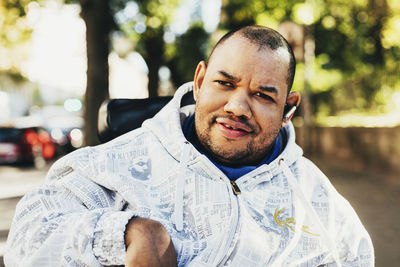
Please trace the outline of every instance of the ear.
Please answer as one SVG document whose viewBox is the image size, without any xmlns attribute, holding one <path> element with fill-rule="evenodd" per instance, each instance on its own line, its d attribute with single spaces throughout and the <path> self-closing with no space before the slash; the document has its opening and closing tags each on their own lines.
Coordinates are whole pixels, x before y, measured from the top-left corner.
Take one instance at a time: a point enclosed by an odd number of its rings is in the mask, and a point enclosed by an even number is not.
<svg viewBox="0 0 400 267">
<path fill-rule="evenodd" d="M 287 106 L 290 108 L 286 109 L 286 107 L 284 113 L 289 112 L 290 112 L 291 109 L 293 112 L 292 112 L 289 114 L 283 114 L 283 118 L 281 127 L 285 127 L 289 122 L 293 116 L 294 115 L 294 111 L 296 109 L 293 110 L 292 107 L 297 107 L 300 105 L 301 99 L 301 95 L 297 92 L 290 92 L 287 98 L 286 105 Z M 286 116 L 287 115 L 289 116 Z"/>
<path fill-rule="evenodd" d="M 199 91 L 202 85 L 206 71 L 206 69 L 207 67 L 205 62 L 204 61 L 200 61 L 197 66 L 195 73 L 194 80 L 194 88 L 193 92 L 195 101 L 196 101 L 199 93 Z"/>
</svg>

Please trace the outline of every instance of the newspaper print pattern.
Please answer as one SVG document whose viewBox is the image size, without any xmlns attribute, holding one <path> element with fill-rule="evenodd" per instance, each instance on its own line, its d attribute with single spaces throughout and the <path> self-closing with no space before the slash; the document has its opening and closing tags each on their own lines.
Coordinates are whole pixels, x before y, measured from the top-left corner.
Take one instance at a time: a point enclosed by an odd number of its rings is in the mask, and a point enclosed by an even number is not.
<svg viewBox="0 0 400 267">
<path fill-rule="evenodd" d="M 170 234 L 177 252 L 179 266 L 270 266 L 285 253 L 283 266 L 334 266 L 332 258 L 314 224 L 315 219 L 305 214 L 293 195 L 286 178 L 276 162 L 261 167 L 235 181 L 243 193 L 237 196 L 233 194 L 228 179 L 211 162 L 192 147 L 185 174 L 178 178 L 181 146 L 184 140 L 180 129 L 181 117 L 173 102 L 146 126 L 100 146 L 82 149 L 70 154 L 53 165 L 47 177 L 46 184 L 25 196 L 18 205 L 16 213 L 8 239 L 5 257 L 6 266 L 84 266 L 123 265 L 125 256 L 124 233 L 126 224 L 133 215 L 153 219 L 162 223 Z M 294 143 L 294 132 L 289 123 L 289 140 L 285 156 L 288 161 L 293 158 L 290 168 L 318 215 L 336 242 L 342 261 L 342 266 L 373 266 L 373 248 L 368 235 L 350 206 L 332 187 L 324 175 L 312 164 L 302 158 L 300 150 Z M 183 230 L 177 232 L 173 214 L 177 210 L 176 191 L 178 182 L 183 184 Z M 187 88 L 177 92 L 176 104 L 180 102 L 180 97 Z"/>
</svg>

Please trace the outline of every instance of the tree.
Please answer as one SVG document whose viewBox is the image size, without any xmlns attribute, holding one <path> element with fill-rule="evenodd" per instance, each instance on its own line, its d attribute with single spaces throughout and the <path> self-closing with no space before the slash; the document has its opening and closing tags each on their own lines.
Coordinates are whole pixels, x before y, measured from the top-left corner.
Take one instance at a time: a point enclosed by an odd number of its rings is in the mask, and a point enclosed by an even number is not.
<svg viewBox="0 0 400 267">
<path fill-rule="evenodd" d="M 172 20 L 174 12 L 180 0 L 169 1 L 161 0 L 138 0 L 136 1 L 130 1 L 136 3 L 138 7 L 138 13 L 131 17 L 125 17 L 120 25 L 122 32 L 135 44 L 135 48 L 143 57 L 149 69 L 148 77 L 149 81 L 148 85 L 149 97 L 158 96 L 159 80 L 158 72 L 160 67 L 166 64 L 166 48 L 164 38 L 165 31 Z"/>
<path fill-rule="evenodd" d="M 110 50 L 110 34 L 114 24 L 113 17 L 111 13 L 110 0 L 79 0 L 81 8 L 81 16 L 85 22 L 86 28 L 87 63 L 87 82 L 84 105 L 84 117 L 85 123 L 84 128 L 86 145 L 93 145 L 98 144 L 97 130 L 98 110 L 101 104 L 109 95 L 108 87 L 109 83 L 108 79 L 109 77 L 108 57 Z"/>
<path fill-rule="evenodd" d="M 98 109 L 102 102 L 109 96 L 108 85 L 108 57 L 110 50 L 110 37 L 113 30 L 117 30 L 118 26 L 114 20 L 115 14 L 126 7 L 127 3 L 132 2 L 127 0 L 78 0 L 82 10 L 81 15 L 86 25 L 88 67 L 87 74 L 87 86 L 85 96 L 85 106 L 84 113 L 85 125 L 84 129 L 85 133 L 85 141 L 86 145 L 94 145 L 98 143 L 97 132 Z M 163 38 L 164 32 L 163 25 L 170 16 L 168 10 L 160 9 L 160 5 L 165 1 L 147 0 L 143 0 L 139 2 L 140 4 L 140 9 L 146 16 L 146 20 L 149 26 L 141 36 L 139 46 L 149 68 L 149 96 L 156 96 L 158 87 L 158 70 L 163 62 L 162 57 L 164 49 L 164 43 Z M 74 2 L 77 0 L 64 0 L 67 2 Z"/>
<path fill-rule="evenodd" d="M 108 56 L 110 49 L 110 33 L 115 27 L 111 5 L 112 1 L 114 6 L 121 5 L 126 1 L 110 0 L 65 0 L 65 3 L 79 3 L 81 7 L 81 16 L 86 24 L 87 54 L 88 61 L 87 68 L 87 87 L 85 95 L 84 115 L 85 123 L 84 128 L 86 145 L 94 145 L 98 143 L 97 132 L 97 113 L 100 105 L 108 96 Z M 25 43 L 30 39 L 31 30 L 24 21 L 30 3 L 35 2 L 44 4 L 45 0 L 3 0 L 0 5 L 0 13 L 3 19 L 1 24 L 0 39 L 0 47 L 12 48 Z M 17 67 L 11 65 L 11 71 L 14 72 Z"/>
<path fill-rule="evenodd" d="M 285 21 L 293 21 L 305 26 L 306 34 L 314 40 L 315 46 L 315 59 L 311 63 L 311 71 L 309 77 L 309 89 L 312 113 L 317 116 L 335 115 L 345 111 L 363 110 L 370 113 L 384 111 L 384 107 L 390 102 L 390 95 L 400 88 L 400 83 L 398 79 L 398 71 L 400 64 L 400 34 L 398 24 L 400 20 L 400 6 L 391 0 L 366 0 L 346 2 L 334 0 L 320 1 L 283 1 L 273 0 L 267 1 L 257 0 L 251 1 L 239 0 L 223 1 L 220 29 L 227 31 L 241 26 L 255 23 L 278 29 L 278 25 Z M 300 91 L 304 90 L 304 63 L 298 61 L 294 89 Z"/>
<path fill-rule="evenodd" d="M 5 0 L 0 1 L 0 54 L 7 55 L 7 57 L 3 57 L 0 63 L 0 68 L 5 76 L 8 72 L 12 77 L 15 74 L 20 75 L 21 62 L 26 59 L 27 55 L 25 47 L 30 39 L 31 37 L 32 30 L 26 21 L 26 15 L 28 8 L 28 4 L 33 0 L 19 0 L 17 1 Z"/>
<path fill-rule="evenodd" d="M 85 23 L 86 27 L 87 63 L 87 80 L 86 91 L 84 101 L 84 117 L 85 123 L 84 128 L 86 145 L 94 145 L 98 143 L 97 132 L 97 113 L 100 105 L 108 96 L 108 56 L 111 49 L 110 38 L 112 32 L 121 29 L 135 44 L 136 49 L 141 53 L 147 64 L 149 71 L 149 84 L 148 88 L 150 97 L 158 95 L 158 91 L 159 81 L 158 72 L 161 66 L 166 64 L 171 58 L 166 56 L 164 36 L 165 30 L 172 20 L 174 11 L 179 2 L 178 0 L 173 1 L 155 0 L 140 0 L 136 1 L 122 0 L 64 0 L 65 3 L 76 3 L 80 4 L 81 10 L 81 16 Z M 115 15 L 132 3 L 136 3 L 139 8 L 139 14 L 135 17 L 118 24 L 114 22 Z M 27 5 L 34 0 L 4 1 L 7 11 L 11 6 L 19 16 L 18 17 L 24 16 Z M 132 31 L 138 27 L 143 26 L 142 30 Z M 184 46 L 186 50 L 188 46 Z"/>
<path fill-rule="evenodd" d="M 167 64 L 171 71 L 171 78 L 173 83 L 176 87 L 181 85 L 186 82 L 193 80 L 195 70 L 199 61 L 206 59 L 208 47 L 209 39 L 209 35 L 204 29 L 202 24 L 194 24 L 189 28 L 187 32 L 177 37 L 175 43 L 172 44 L 174 51 L 173 55 Z"/>
</svg>

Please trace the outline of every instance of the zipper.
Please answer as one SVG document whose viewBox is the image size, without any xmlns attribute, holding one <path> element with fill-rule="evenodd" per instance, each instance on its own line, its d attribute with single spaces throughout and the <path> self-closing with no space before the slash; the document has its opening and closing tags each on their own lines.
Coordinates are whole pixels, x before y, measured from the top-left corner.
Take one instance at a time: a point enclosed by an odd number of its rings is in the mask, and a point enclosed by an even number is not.
<svg viewBox="0 0 400 267">
<path fill-rule="evenodd" d="M 220 179 L 229 189 L 229 186 L 234 194 L 230 194 L 228 189 L 229 196 L 231 200 L 232 206 L 231 211 L 232 209 L 232 216 L 231 223 L 229 227 L 229 232 L 225 244 L 222 244 L 220 249 L 217 251 L 219 252 L 215 258 L 214 263 L 210 266 L 222 266 L 226 261 L 229 258 L 227 254 L 231 249 L 231 245 L 234 240 L 237 230 L 239 223 L 239 200 L 241 192 L 239 187 L 236 182 L 231 180 L 227 177 L 226 177 L 224 173 L 213 164 L 207 160 L 206 156 L 202 155 L 203 163 L 208 167 L 207 163 L 211 165 L 211 169 L 216 172 Z"/>
<path fill-rule="evenodd" d="M 237 184 L 236 184 L 234 180 L 230 180 L 231 186 L 234 194 L 236 195 L 240 195 L 241 193 L 241 191 Z"/>
<path fill-rule="evenodd" d="M 239 202 L 238 195 L 241 194 L 240 188 L 238 186 L 234 181 L 230 180 L 230 184 L 233 192 L 234 193 L 231 197 L 232 205 L 232 213 L 233 221 L 231 225 L 227 240 L 225 244 L 224 249 L 221 249 L 219 254 L 216 258 L 218 263 L 214 266 L 223 266 L 223 265 L 228 257 L 227 253 L 228 253 L 231 247 L 231 243 L 233 242 L 238 226 L 239 218 Z M 222 178 L 221 178 L 221 180 L 226 180 Z"/>
</svg>

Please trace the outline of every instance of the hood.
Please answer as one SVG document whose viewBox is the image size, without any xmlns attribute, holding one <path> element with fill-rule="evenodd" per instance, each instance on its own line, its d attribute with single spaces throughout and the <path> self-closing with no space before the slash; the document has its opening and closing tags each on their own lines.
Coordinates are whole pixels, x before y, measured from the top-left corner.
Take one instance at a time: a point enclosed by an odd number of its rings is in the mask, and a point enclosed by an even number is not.
<svg viewBox="0 0 400 267">
<path fill-rule="evenodd" d="M 193 87 L 193 82 L 188 82 L 178 88 L 172 100 L 152 118 L 143 122 L 143 127 L 151 130 L 160 141 L 164 147 L 176 160 L 180 161 L 181 157 L 183 144 L 187 141 L 183 134 L 182 126 L 186 118 L 194 112 Z M 289 166 L 302 156 L 303 152 L 301 148 L 295 143 L 295 131 L 292 123 L 290 121 L 285 127 L 287 139 L 284 149 L 277 159 L 267 166 L 273 167 L 273 166 L 277 165 L 277 160 L 283 158 L 288 166 Z"/>
<path fill-rule="evenodd" d="M 182 149 L 183 144 L 187 141 L 183 134 L 182 126 L 184 121 L 190 114 L 194 112 L 193 87 L 193 82 L 189 82 L 184 84 L 176 91 L 172 100 L 165 106 L 152 118 L 145 121 L 141 127 L 148 129 L 154 133 L 164 147 L 175 159 L 179 161 L 181 157 Z"/>
</svg>

